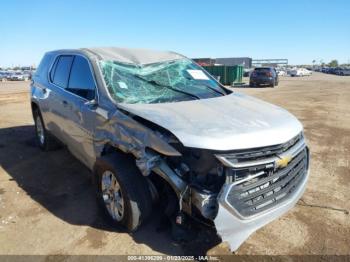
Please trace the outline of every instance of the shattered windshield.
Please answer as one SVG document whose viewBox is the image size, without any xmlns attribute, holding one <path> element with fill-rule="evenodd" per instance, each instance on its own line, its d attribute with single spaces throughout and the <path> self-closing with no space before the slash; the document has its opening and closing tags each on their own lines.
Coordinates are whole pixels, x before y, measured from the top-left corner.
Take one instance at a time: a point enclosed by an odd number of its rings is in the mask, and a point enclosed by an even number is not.
<svg viewBox="0 0 350 262">
<path fill-rule="evenodd" d="M 216 97 L 226 95 L 226 91 L 222 89 L 216 81 L 196 64 L 188 59 L 176 60 L 139 66 L 121 63 L 116 61 L 100 61 L 101 70 L 110 93 L 117 103 L 156 103 L 175 102 Z"/>
</svg>

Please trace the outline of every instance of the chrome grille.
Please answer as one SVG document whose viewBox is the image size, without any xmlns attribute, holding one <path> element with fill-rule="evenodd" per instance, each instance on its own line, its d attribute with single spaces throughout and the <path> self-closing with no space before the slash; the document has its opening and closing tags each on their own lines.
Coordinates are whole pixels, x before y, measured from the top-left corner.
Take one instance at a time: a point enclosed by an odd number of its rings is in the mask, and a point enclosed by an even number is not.
<svg viewBox="0 0 350 262">
<path fill-rule="evenodd" d="M 247 162 L 247 158 L 224 159 L 229 163 L 226 175 L 231 186 L 226 198 L 227 202 L 243 216 L 251 216 L 270 208 L 287 199 L 289 195 L 295 191 L 301 183 L 307 172 L 308 168 L 309 154 L 303 138 L 299 136 L 299 139 L 293 138 L 293 142 L 289 143 L 291 146 L 287 147 L 279 146 L 279 153 L 265 154 L 266 158 L 255 159 L 250 157 Z M 288 165 L 281 167 L 277 165 L 279 159 L 289 155 L 290 157 Z M 270 148 L 262 152 L 271 151 Z"/>
</svg>

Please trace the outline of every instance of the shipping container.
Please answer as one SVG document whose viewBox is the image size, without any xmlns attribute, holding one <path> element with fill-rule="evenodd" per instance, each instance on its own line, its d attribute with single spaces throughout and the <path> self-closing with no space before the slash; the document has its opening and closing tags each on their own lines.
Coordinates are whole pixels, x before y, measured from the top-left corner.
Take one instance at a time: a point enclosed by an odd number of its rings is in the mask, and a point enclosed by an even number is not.
<svg viewBox="0 0 350 262">
<path fill-rule="evenodd" d="M 220 81 L 221 84 L 226 85 L 233 85 L 238 83 L 242 83 L 243 71 L 243 66 L 239 65 L 235 65 L 237 66 L 203 66 L 203 67 L 207 72 Z"/>
</svg>

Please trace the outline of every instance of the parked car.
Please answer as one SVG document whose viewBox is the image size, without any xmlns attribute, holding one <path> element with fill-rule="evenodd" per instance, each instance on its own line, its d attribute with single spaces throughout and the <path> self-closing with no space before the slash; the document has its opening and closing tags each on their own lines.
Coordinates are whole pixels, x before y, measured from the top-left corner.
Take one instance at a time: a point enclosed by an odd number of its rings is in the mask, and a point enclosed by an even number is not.
<svg viewBox="0 0 350 262">
<path fill-rule="evenodd" d="M 7 81 L 9 78 L 11 73 L 10 73 L 6 71 L 2 71 L 1 73 L 0 71 L 0 81 Z"/>
<path fill-rule="evenodd" d="M 286 76 L 287 74 L 287 72 L 283 70 L 278 70 L 277 73 L 278 76 Z"/>
<path fill-rule="evenodd" d="M 289 75 L 293 77 L 298 76 L 310 76 L 312 72 L 304 68 L 296 68 L 292 70 L 290 70 L 289 74 L 291 74 Z"/>
<path fill-rule="evenodd" d="M 343 76 L 349 76 L 350 74 L 350 68 L 340 68 L 336 70 L 335 73 L 335 74 Z"/>
<path fill-rule="evenodd" d="M 299 76 L 303 76 L 302 71 L 300 69 L 294 68 L 296 69 L 293 69 L 289 71 L 289 75 L 292 77 Z"/>
<path fill-rule="evenodd" d="M 329 68 L 327 69 L 326 73 L 331 74 L 335 74 L 336 70 L 336 68 L 334 67 Z"/>
<path fill-rule="evenodd" d="M 279 81 L 278 75 L 273 67 L 258 67 L 253 70 L 253 71 L 250 76 L 250 80 L 249 85 L 253 87 L 255 86 L 268 85 L 272 87 L 274 87 L 278 85 L 278 81 Z"/>
<path fill-rule="evenodd" d="M 131 231 L 136 230 L 152 213 L 152 204 L 159 201 L 174 226 L 186 229 L 183 225 L 201 220 L 215 228 L 224 241 L 228 241 L 232 250 L 236 250 L 246 238 L 258 229 L 290 210 L 302 196 L 307 183 L 309 166 L 309 151 L 304 138 L 302 125 L 295 117 L 283 109 L 249 96 L 232 91 L 224 87 L 193 61 L 178 53 L 135 49 L 111 48 L 84 48 L 85 49 L 51 51 L 45 54 L 31 82 L 31 105 L 35 126 L 37 143 L 43 151 L 54 149 L 64 144 L 72 154 L 90 169 L 96 188 L 97 199 L 108 220 L 114 225 L 121 225 Z M 276 79 L 270 68 L 257 69 L 256 73 L 272 73 L 265 76 L 276 85 Z"/>
<path fill-rule="evenodd" d="M 9 75 L 8 80 L 15 81 L 25 81 L 29 80 L 30 76 L 31 75 L 21 72 L 16 72 Z"/>
<path fill-rule="evenodd" d="M 312 73 L 312 71 L 305 68 L 300 68 L 301 71 L 303 76 L 310 76 Z"/>
<path fill-rule="evenodd" d="M 28 71 L 24 71 L 23 73 L 25 82 L 26 81 L 31 80 L 32 74 L 31 76 L 32 73 Z"/>
<path fill-rule="evenodd" d="M 5 73 L 1 72 L 0 73 L 0 81 L 6 81 L 7 79 L 7 75 Z"/>
</svg>

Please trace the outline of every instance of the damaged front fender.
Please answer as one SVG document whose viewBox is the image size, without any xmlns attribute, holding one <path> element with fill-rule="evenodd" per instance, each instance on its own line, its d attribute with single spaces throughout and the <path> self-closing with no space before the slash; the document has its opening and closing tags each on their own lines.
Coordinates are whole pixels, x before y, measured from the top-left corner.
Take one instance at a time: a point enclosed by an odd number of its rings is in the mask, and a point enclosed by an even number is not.
<svg viewBox="0 0 350 262">
<path fill-rule="evenodd" d="M 155 151 L 162 155 L 171 156 L 181 156 L 181 154 L 167 143 L 162 135 L 137 122 L 129 116 L 118 110 L 114 110 L 112 114 L 100 108 L 96 109 L 97 115 L 97 121 L 94 140 L 95 153 L 101 154 L 106 144 L 112 145 L 126 153 L 132 153 L 136 159 L 136 163 L 143 175 L 148 175 L 155 166 L 160 156 L 153 153 Z M 147 149 L 152 149 L 152 152 L 147 151 Z"/>
</svg>

